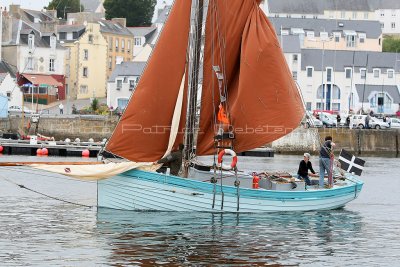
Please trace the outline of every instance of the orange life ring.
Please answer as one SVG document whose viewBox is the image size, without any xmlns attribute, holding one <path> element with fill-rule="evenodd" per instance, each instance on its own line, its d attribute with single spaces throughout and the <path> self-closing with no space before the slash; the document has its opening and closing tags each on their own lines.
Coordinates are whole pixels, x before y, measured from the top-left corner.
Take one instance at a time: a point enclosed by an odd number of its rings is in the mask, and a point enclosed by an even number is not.
<svg viewBox="0 0 400 267">
<path fill-rule="evenodd" d="M 233 150 L 229 149 L 224 149 L 220 151 L 218 155 L 218 167 L 222 167 L 222 168 L 227 170 L 231 170 L 235 168 L 237 164 L 237 156 L 235 152 Z M 223 164 L 223 156 L 226 154 L 228 154 L 232 156 L 232 161 L 230 165 Z"/>
</svg>

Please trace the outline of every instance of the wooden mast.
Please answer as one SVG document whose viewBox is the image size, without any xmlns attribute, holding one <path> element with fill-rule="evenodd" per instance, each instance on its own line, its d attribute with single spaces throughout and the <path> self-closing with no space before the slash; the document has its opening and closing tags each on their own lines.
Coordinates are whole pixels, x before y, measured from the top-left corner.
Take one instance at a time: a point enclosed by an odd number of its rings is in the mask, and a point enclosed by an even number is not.
<svg viewBox="0 0 400 267">
<path fill-rule="evenodd" d="M 195 12 L 193 13 L 195 17 L 194 36 L 192 46 L 194 50 L 193 53 L 193 58 L 190 70 L 190 79 L 188 103 L 188 108 L 186 124 L 185 135 L 185 147 L 183 160 L 184 164 L 183 173 L 184 177 L 188 176 L 189 162 L 191 158 L 191 155 L 194 150 L 195 142 L 196 116 L 197 106 L 197 99 L 199 79 L 200 58 L 201 50 L 202 39 L 203 23 L 203 16 L 204 0 L 197 0 L 197 3 L 194 2 L 196 6 Z"/>
</svg>

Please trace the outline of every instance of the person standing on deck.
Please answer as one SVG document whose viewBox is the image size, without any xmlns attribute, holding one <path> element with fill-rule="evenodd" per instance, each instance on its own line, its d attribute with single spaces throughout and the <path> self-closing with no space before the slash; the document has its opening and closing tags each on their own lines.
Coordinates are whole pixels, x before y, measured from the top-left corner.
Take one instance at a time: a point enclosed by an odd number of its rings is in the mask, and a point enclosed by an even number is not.
<svg viewBox="0 0 400 267">
<path fill-rule="evenodd" d="M 332 141 L 332 137 L 331 136 L 327 136 L 324 143 L 321 147 L 320 151 L 319 168 L 319 177 L 320 175 L 319 183 L 319 187 L 322 188 L 324 187 L 324 181 L 325 171 L 326 171 L 329 177 L 331 170 L 330 171 L 331 162 L 332 150 L 335 145 Z"/>
<path fill-rule="evenodd" d="M 300 162 L 298 172 L 298 178 L 302 180 L 305 180 L 306 184 L 306 185 L 310 186 L 311 184 L 311 182 L 309 178 L 309 175 L 308 171 L 310 170 L 312 174 L 310 176 L 316 176 L 311 163 L 309 160 L 310 158 L 310 154 L 308 153 L 304 153 L 304 159 Z"/>
<path fill-rule="evenodd" d="M 184 145 L 183 144 L 179 144 L 179 149 L 171 152 L 170 154 L 163 158 L 159 160 L 154 162 L 153 164 L 167 164 L 167 166 L 163 166 L 158 170 L 156 171 L 165 173 L 167 167 L 169 166 L 170 168 L 170 174 L 176 176 L 178 176 L 182 165 L 182 161 Z"/>
</svg>

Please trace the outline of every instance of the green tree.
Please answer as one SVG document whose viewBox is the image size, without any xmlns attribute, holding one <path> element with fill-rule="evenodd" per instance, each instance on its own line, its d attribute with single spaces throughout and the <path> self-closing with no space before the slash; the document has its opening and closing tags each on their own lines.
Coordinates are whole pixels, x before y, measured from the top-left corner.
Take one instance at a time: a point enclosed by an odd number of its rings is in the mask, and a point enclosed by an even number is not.
<svg viewBox="0 0 400 267">
<path fill-rule="evenodd" d="M 396 38 L 391 36 L 387 36 L 389 37 L 385 37 L 383 41 L 383 52 L 399 52 L 400 50 L 400 39 L 398 38 Z"/>
<path fill-rule="evenodd" d="M 105 0 L 103 4 L 106 11 L 106 19 L 119 18 L 126 18 L 127 22 L 127 26 L 132 27 L 143 26 L 147 26 L 151 25 L 151 21 L 153 16 L 154 10 L 156 4 L 156 0 Z"/>
<path fill-rule="evenodd" d="M 70 13 L 79 12 L 84 10 L 83 6 L 80 6 L 80 0 L 52 0 L 49 4 L 47 8 L 47 9 L 52 10 L 57 10 L 57 17 L 60 18 L 66 19 L 67 14 Z"/>
</svg>

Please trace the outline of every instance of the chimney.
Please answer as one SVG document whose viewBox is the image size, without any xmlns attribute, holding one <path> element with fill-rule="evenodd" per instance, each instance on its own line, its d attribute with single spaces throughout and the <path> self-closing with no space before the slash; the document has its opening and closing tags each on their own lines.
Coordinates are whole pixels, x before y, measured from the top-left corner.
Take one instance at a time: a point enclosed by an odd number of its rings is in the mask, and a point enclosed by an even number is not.
<svg viewBox="0 0 400 267">
<path fill-rule="evenodd" d="M 113 22 L 119 23 L 122 27 L 126 27 L 126 18 L 114 18 L 110 20 Z"/>
<path fill-rule="evenodd" d="M 19 5 L 14 4 L 10 5 L 9 9 L 9 13 L 14 17 L 18 19 L 20 18 L 21 8 L 20 10 L 20 5 Z"/>
</svg>

